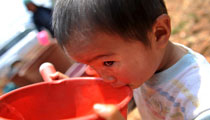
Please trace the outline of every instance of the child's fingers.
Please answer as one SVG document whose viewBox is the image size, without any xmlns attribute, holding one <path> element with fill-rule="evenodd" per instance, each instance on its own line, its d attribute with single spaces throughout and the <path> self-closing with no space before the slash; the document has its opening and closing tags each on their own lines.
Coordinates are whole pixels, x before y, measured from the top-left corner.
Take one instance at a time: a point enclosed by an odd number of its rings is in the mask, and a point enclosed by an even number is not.
<svg viewBox="0 0 210 120">
<path fill-rule="evenodd" d="M 56 73 L 50 75 L 50 78 L 53 80 L 57 80 L 69 78 L 69 77 L 60 72 L 56 72 Z"/>
<path fill-rule="evenodd" d="M 119 111 L 116 106 L 112 105 L 105 105 L 99 104 L 95 104 L 94 107 L 95 112 L 101 117 L 107 120 L 124 120 L 123 116 L 122 115 Z"/>
</svg>

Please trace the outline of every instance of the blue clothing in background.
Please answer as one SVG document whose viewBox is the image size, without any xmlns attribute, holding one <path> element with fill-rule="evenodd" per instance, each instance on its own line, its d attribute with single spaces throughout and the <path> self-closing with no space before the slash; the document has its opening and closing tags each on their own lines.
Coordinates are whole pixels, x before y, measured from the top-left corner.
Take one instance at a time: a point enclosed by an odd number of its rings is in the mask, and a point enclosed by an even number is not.
<svg viewBox="0 0 210 120">
<path fill-rule="evenodd" d="M 3 92 L 6 93 L 7 93 L 11 91 L 16 89 L 18 87 L 14 84 L 16 83 L 11 82 L 9 83 L 4 87 Z"/>
<path fill-rule="evenodd" d="M 51 9 L 38 6 L 36 11 L 34 12 L 33 17 L 34 23 L 36 26 L 36 27 L 38 30 L 39 31 L 43 30 L 45 27 L 50 32 L 53 37 L 54 33 L 53 35 L 52 24 L 52 11 Z"/>
</svg>

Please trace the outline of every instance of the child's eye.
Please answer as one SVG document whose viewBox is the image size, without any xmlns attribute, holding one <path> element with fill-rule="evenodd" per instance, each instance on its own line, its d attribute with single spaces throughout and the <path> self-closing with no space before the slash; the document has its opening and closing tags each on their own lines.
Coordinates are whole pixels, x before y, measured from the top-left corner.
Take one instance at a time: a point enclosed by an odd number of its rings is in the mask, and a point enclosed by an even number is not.
<svg viewBox="0 0 210 120">
<path fill-rule="evenodd" d="M 105 61 L 103 64 L 104 66 L 109 67 L 113 65 L 114 63 L 114 61 Z"/>
</svg>

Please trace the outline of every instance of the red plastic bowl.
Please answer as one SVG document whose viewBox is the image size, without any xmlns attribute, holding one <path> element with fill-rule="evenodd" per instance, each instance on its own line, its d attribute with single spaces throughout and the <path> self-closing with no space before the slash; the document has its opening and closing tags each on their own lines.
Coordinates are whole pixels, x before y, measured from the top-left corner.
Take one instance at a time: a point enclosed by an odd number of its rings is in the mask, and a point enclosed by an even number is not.
<svg viewBox="0 0 210 120">
<path fill-rule="evenodd" d="M 60 119 L 77 120 L 99 120 L 100 118 L 95 114 L 93 110 L 93 106 L 95 103 L 110 104 L 116 104 L 119 109 L 126 119 L 127 109 L 127 103 L 131 100 L 132 96 L 132 90 L 126 86 L 118 88 L 114 88 L 109 84 L 104 82 L 99 78 L 82 77 L 80 78 L 64 79 L 62 80 L 46 82 L 39 83 L 20 88 L 11 92 L 0 97 L 0 115 L 2 120 L 10 119 L 19 120 L 56 120 Z"/>
</svg>

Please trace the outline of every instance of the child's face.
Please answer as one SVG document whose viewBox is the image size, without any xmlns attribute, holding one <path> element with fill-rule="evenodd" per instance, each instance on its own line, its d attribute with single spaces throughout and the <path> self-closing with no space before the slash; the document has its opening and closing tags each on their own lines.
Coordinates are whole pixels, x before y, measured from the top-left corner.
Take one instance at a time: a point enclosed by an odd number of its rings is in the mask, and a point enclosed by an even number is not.
<svg viewBox="0 0 210 120">
<path fill-rule="evenodd" d="M 106 82 L 110 82 L 114 87 L 125 86 L 123 85 L 128 85 L 133 88 L 137 88 L 144 82 L 150 78 L 156 71 L 160 63 L 160 57 L 158 52 L 155 48 L 151 47 L 151 48 L 147 47 L 142 43 L 136 40 L 127 41 L 116 35 L 96 34 L 88 40 L 84 41 L 76 42 L 72 42 L 72 44 L 66 45 L 65 48 L 69 55 L 75 60 L 79 62 L 87 64 L 97 71 L 100 76 L 105 79 Z"/>
</svg>

